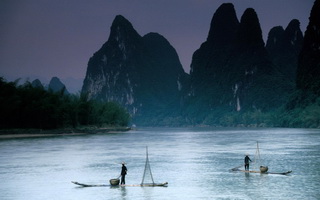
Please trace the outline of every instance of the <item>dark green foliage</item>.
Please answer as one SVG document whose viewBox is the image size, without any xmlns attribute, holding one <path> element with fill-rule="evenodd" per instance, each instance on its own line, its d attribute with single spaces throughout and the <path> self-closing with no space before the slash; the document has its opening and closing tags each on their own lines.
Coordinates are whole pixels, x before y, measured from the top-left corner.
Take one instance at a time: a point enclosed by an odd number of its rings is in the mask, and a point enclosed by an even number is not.
<svg viewBox="0 0 320 200">
<path fill-rule="evenodd" d="M 282 108 L 281 108 L 277 114 L 278 120 L 276 125 L 282 127 L 295 127 L 316 128 L 320 128 L 320 99 L 317 95 L 310 91 L 297 90 L 293 93 L 289 99 L 288 103 Z"/>
<path fill-rule="evenodd" d="M 92 110 L 91 115 L 92 119 L 91 119 L 90 123 L 95 124 L 99 126 L 126 126 L 129 122 L 129 114 L 123 111 L 123 110 L 117 103 L 111 102 L 106 102 L 108 103 L 102 102 L 92 102 Z"/>
<path fill-rule="evenodd" d="M 129 122 L 129 114 L 121 107 L 117 103 L 107 102 L 88 101 L 88 98 L 84 95 L 80 96 L 64 95 L 63 92 L 49 92 L 40 87 L 33 87 L 30 82 L 18 87 L 17 83 L 4 81 L 4 79 L 0 77 L 0 128 L 24 128 L 47 129 L 52 129 L 70 127 L 76 128 L 79 125 L 106 126 L 126 126 Z"/>
</svg>

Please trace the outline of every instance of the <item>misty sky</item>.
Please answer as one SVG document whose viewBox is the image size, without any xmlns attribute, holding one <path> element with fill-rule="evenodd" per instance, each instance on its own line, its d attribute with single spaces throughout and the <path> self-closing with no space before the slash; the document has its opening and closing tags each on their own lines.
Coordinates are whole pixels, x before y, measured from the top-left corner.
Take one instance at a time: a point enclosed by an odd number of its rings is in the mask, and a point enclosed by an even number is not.
<svg viewBox="0 0 320 200">
<path fill-rule="evenodd" d="M 82 80 L 85 76 L 88 60 L 108 39 L 111 25 L 116 15 L 121 14 L 131 22 L 133 26 L 141 36 L 151 32 L 157 32 L 164 36 L 176 50 L 185 71 L 189 73 L 192 56 L 193 52 L 198 49 L 207 37 L 212 17 L 218 7 L 223 3 L 229 2 L 233 3 L 239 20 L 245 9 L 251 7 L 255 9 L 258 15 L 263 33 L 264 40 L 266 41 L 268 33 L 272 27 L 281 25 L 285 28 L 292 19 L 298 19 L 301 24 L 301 31 L 305 32 L 311 10 L 314 0 L 0 0 L 0 76 L 4 76 L 8 80 L 20 77 L 29 77 L 33 78 L 37 76 L 48 80 L 54 76 L 64 79 L 71 77 Z"/>
</svg>

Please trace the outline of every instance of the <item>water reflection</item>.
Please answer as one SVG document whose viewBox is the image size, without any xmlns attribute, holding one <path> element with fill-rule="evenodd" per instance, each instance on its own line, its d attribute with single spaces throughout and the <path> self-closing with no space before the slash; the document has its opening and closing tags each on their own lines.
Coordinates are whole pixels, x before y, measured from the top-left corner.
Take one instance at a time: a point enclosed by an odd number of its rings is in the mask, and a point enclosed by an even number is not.
<svg viewBox="0 0 320 200">
<path fill-rule="evenodd" d="M 121 195 L 121 199 L 126 200 L 127 198 L 127 191 L 126 187 L 124 187 L 120 186 Z"/>
<path fill-rule="evenodd" d="M 250 173 L 244 173 L 245 175 L 245 180 L 248 181 L 250 180 Z"/>
<path fill-rule="evenodd" d="M 319 184 L 320 176 L 318 168 L 320 161 L 320 130 L 316 130 L 294 129 L 200 129 L 163 129 L 153 128 L 134 131 L 123 134 L 97 134 L 88 136 L 0 140 L 0 180 L 3 180 L 0 189 L 0 199 L 56 199 L 101 199 L 105 200 L 118 199 L 133 200 L 140 199 L 220 199 L 292 199 L 309 199 L 313 197 L 319 197 Z M 108 179 L 119 173 L 118 163 L 125 159 L 130 163 L 129 167 L 128 184 L 139 184 L 142 178 L 145 161 L 145 146 L 149 146 L 149 156 L 152 173 L 156 182 L 169 182 L 168 188 L 114 187 L 98 187 L 80 188 L 70 183 L 70 181 L 93 184 L 109 184 Z M 261 155 L 265 160 L 272 171 L 294 170 L 289 176 L 253 174 L 240 172 L 229 172 L 229 170 L 243 162 L 243 154 L 249 153 L 254 156 L 256 140 L 261 144 Z"/>
</svg>

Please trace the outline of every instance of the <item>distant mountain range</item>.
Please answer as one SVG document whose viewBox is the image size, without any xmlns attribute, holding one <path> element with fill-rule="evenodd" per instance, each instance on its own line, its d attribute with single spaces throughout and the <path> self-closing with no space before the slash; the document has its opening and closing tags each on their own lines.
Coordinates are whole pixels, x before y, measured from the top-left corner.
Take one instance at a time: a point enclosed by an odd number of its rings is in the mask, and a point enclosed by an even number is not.
<svg viewBox="0 0 320 200">
<path fill-rule="evenodd" d="M 207 39 L 193 55 L 190 74 L 191 84 L 189 91 L 191 95 L 187 104 L 187 108 L 193 110 L 196 115 L 191 117 L 196 119 L 196 116 L 203 116 L 200 122 L 207 119 L 209 115 L 211 120 L 227 111 L 235 111 L 258 110 L 265 111 L 276 108 L 285 103 L 288 95 L 294 89 L 293 82 L 287 75 L 297 68 L 293 65 L 289 68 L 284 68 L 283 63 L 280 63 L 276 66 L 272 61 L 272 57 L 269 55 L 262 38 L 262 33 L 256 12 L 251 8 L 246 9 L 239 23 L 234 7 L 231 3 L 221 4 L 212 18 L 210 30 Z M 283 57 L 285 52 L 281 52 L 275 56 Z M 301 33 L 298 25 L 294 31 Z M 283 38 L 279 38 L 279 43 L 282 43 Z"/>
<path fill-rule="evenodd" d="M 43 85 L 39 79 L 34 79 L 36 80 L 32 81 L 31 85 L 36 88 L 41 88 L 54 92 L 63 92 L 63 94 L 68 95 L 70 94 L 67 89 L 65 85 L 62 83 L 58 77 L 53 77 L 50 81 L 49 85 L 45 86 Z"/>
<path fill-rule="evenodd" d="M 304 91 L 309 91 L 316 95 L 316 96 L 320 96 L 320 1 L 316 0 L 312 9 L 309 19 L 309 23 L 306 30 L 304 39 L 302 49 L 299 56 L 297 74 L 296 84 L 298 89 Z"/>
<path fill-rule="evenodd" d="M 89 98 L 104 101 L 114 101 L 126 107 L 133 117 L 133 123 L 150 126 L 159 125 L 217 125 L 229 114 L 251 112 L 270 112 L 284 106 L 289 101 L 289 97 L 297 90 L 307 90 L 320 97 L 320 43 L 319 39 L 320 29 L 320 15 L 319 0 L 316 0 L 312 10 L 309 25 L 304 37 L 300 29 L 300 22 L 294 18 L 285 29 L 279 26 L 270 30 L 266 46 L 263 40 L 258 16 L 254 9 L 250 8 L 246 9 L 239 22 L 233 4 L 229 3 L 222 4 L 215 12 L 211 22 L 207 39 L 193 55 L 190 74 L 185 73 L 175 50 L 163 36 L 157 33 L 149 33 L 141 37 L 127 19 L 120 15 L 116 16 L 112 24 L 109 38 L 102 46 L 89 60 L 86 75 L 81 92 L 87 94 Z"/>
</svg>

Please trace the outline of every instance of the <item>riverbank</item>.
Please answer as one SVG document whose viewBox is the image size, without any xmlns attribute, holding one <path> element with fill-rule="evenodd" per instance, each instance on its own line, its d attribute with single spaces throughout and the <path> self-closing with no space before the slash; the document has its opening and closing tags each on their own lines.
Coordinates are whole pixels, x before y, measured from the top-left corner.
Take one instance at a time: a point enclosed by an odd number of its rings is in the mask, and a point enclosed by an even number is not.
<svg viewBox="0 0 320 200">
<path fill-rule="evenodd" d="M 105 133 L 110 133 L 125 132 L 131 130 L 131 127 L 104 127 L 100 128 L 96 127 L 83 127 L 79 128 L 75 128 L 53 129 L 49 130 L 35 129 L 4 129 L 0 130 L 0 139 L 16 138 L 37 137 L 59 136 L 63 136 L 82 135 L 90 134 Z"/>
</svg>

